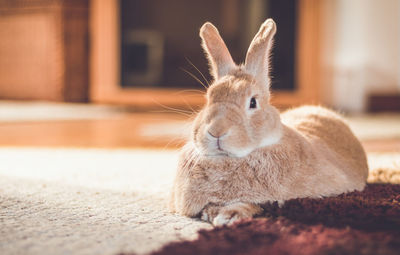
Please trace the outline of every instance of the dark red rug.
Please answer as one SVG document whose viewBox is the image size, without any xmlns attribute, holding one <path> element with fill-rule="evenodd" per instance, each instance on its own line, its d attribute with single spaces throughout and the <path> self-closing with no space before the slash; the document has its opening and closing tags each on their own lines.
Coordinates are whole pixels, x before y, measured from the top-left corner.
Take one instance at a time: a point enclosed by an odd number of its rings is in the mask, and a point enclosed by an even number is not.
<svg viewBox="0 0 400 255">
<path fill-rule="evenodd" d="M 194 241 L 172 243 L 166 246 L 161 250 L 152 254 L 288 254 L 395 254 L 400 255 L 400 185 L 386 184 L 369 184 L 363 192 L 353 192 L 335 197 L 319 199 L 296 199 L 288 201 L 280 208 L 276 203 L 263 205 L 264 213 L 260 218 L 240 222 L 230 227 L 222 227 L 207 231 L 200 231 L 198 239 Z"/>
</svg>

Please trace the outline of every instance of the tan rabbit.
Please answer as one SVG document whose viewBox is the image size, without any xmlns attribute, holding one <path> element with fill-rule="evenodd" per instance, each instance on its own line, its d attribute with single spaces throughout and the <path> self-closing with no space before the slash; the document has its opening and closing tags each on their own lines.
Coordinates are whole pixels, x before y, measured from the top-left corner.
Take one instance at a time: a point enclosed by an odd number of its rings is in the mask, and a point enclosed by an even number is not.
<svg viewBox="0 0 400 255">
<path fill-rule="evenodd" d="M 269 56 L 276 27 L 273 19 L 268 19 L 263 24 L 251 43 L 247 53 L 245 63 L 239 66 L 234 63 L 229 52 L 218 31 L 211 23 L 205 23 L 200 30 L 200 34 L 214 80 L 207 92 L 207 102 L 203 110 L 199 112 L 194 122 L 190 141 L 182 149 L 176 177 L 171 196 L 170 206 L 172 211 L 191 217 L 197 216 L 216 225 L 230 224 L 238 220 L 258 215 L 262 210 L 259 204 L 271 201 L 283 202 L 289 199 L 303 197 L 311 197 L 315 198 L 335 195 L 364 188 L 368 173 L 368 168 L 365 153 L 360 143 L 339 115 L 325 108 L 313 106 L 306 106 L 290 110 L 280 115 L 277 109 L 269 104 L 270 95 Z"/>
</svg>

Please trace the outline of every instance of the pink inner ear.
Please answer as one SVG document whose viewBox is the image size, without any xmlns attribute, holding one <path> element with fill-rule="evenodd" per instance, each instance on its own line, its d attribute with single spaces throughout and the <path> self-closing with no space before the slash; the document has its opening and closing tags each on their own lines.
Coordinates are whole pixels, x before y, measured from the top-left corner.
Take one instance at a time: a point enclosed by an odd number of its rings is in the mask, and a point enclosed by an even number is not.
<svg viewBox="0 0 400 255">
<path fill-rule="evenodd" d="M 202 39 L 202 46 L 206 53 L 209 63 L 210 67 L 210 71 L 214 79 L 218 79 L 225 75 L 236 66 L 226 46 L 217 29 L 211 23 L 207 22 L 202 27 L 200 30 L 200 36 Z"/>
<path fill-rule="evenodd" d="M 255 36 L 250 45 L 247 53 L 245 63 L 245 67 L 246 71 L 253 75 L 257 79 L 261 82 L 266 84 L 266 86 L 269 86 L 269 58 L 272 45 L 273 37 L 276 32 L 276 25 L 272 19 L 267 19 L 261 26 L 258 32 Z"/>
</svg>

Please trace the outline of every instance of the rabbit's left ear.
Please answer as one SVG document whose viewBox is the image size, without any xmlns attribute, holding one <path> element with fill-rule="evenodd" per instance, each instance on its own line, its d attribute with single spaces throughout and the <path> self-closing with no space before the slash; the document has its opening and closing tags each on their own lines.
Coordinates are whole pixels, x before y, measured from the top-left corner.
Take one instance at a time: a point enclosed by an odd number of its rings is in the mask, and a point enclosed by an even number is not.
<svg viewBox="0 0 400 255">
<path fill-rule="evenodd" d="M 236 66 L 227 48 L 216 27 L 209 22 L 207 22 L 200 28 L 200 36 L 202 40 L 202 46 L 208 58 L 210 69 L 211 74 L 215 80 L 216 80 L 227 74 Z"/>
<path fill-rule="evenodd" d="M 269 87 L 269 57 L 271 49 L 273 42 L 273 38 L 276 32 L 276 27 L 275 22 L 271 19 L 267 19 L 261 26 L 258 32 L 255 36 L 250 45 L 247 53 L 245 63 L 245 67 L 246 71 L 253 75 L 259 82 L 264 83 Z"/>
</svg>

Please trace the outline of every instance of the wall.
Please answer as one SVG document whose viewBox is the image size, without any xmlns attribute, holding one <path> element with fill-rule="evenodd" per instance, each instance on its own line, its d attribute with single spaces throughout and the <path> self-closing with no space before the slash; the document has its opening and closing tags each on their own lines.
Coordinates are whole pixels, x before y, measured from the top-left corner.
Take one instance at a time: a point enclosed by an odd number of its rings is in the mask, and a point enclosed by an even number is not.
<svg viewBox="0 0 400 255">
<path fill-rule="evenodd" d="M 400 91 L 400 0 L 382 0 L 378 1 L 372 0 L 329 0 L 324 2 L 322 20 L 323 25 L 322 34 L 323 39 L 322 66 L 323 102 L 335 108 L 346 111 L 359 112 L 366 110 L 367 97 L 372 93 L 395 93 Z"/>
</svg>

